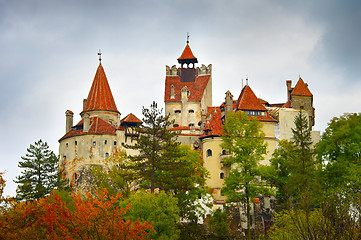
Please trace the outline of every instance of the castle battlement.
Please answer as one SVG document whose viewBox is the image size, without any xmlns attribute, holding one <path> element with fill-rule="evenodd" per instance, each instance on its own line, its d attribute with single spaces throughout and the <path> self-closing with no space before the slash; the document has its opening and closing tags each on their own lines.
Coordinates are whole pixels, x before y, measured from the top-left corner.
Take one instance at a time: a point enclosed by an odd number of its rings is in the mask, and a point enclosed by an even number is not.
<svg viewBox="0 0 361 240">
<path fill-rule="evenodd" d="M 203 64 L 202 65 L 201 67 L 197 67 L 195 68 L 196 70 L 197 76 L 204 75 L 212 75 L 212 64 L 210 64 L 207 66 Z M 167 64 L 166 67 L 166 76 L 180 76 L 181 69 L 179 66 L 177 69 L 176 65 L 174 65 L 171 67 L 170 68 Z"/>
</svg>

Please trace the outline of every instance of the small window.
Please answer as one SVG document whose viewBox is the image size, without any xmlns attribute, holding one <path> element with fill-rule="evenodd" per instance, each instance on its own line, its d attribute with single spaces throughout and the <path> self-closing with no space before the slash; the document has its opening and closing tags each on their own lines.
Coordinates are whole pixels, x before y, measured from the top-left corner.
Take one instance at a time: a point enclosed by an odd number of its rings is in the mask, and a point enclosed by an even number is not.
<svg viewBox="0 0 361 240">
<path fill-rule="evenodd" d="M 212 156 L 212 150 L 210 149 L 207 150 L 207 154 L 208 158 L 210 156 Z"/>
<path fill-rule="evenodd" d="M 117 144 L 116 140 L 115 142 L 114 140 L 114 146 L 118 145 Z"/>
<path fill-rule="evenodd" d="M 189 110 L 189 113 L 194 113 L 194 110 L 190 109 L 192 110 Z"/>
<path fill-rule="evenodd" d="M 227 155 L 226 150 L 222 150 L 222 155 L 226 155 L 226 153 Z"/>
<path fill-rule="evenodd" d="M 195 124 L 191 123 L 190 122 L 189 127 L 193 127 L 194 125 Z"/>
<path fill-rule="evenodd" d="M 181 113 L 181 110 L 175 110 L 175 113 Z"/>
<path fill-rule="evenodd" d="M 74 173 L 74 180 L 78 179 L 77 178 L 77 173 Z"/>
<path fill-rule="evenodd" d="M 93 144 L 94 148 L 96 145 L 96 141 L 94 141 Z"/>
<path fill-rule="evenodd" d="M 300 109 L 303 110 L 304 108 L 304 106 L 300 106 Z"/>
<path fill-rule="evenodd" d="M 77 141 L 75 141 L 75 145 L 77 145 Z"/>
<path fill-rule="evenodd" d="M 105 157 L 108 158 L 109 157 L 109 153 L 105 153 Z"/>
<path fill-rule="evenodd" d="M 66 143 L 66 149 L 68 149 L 68 143 Z"/>
<path fill-rule="evenodd" d="M 222 171 L 220 174 L 220 179 L 224 179 L 224 173 Z"/>
<path fill-rule="evenodd" d="M 107 140 L 105 140 L 104 142 L 105 146 L 107 144 Z"/>
<path fill-rule="evenodd" d="M 179 124 L 174 124 L 173 127 L 179 127 Z"/>
</svg>

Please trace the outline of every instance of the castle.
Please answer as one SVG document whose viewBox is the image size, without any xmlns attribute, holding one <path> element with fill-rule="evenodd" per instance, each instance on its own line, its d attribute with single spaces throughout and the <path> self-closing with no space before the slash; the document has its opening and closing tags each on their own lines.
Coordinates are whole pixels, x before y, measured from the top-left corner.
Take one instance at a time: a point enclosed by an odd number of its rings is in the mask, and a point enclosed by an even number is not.
<svg viewBox="0 0 361 240">
<path fill-rule="evenodd" d="M 291 79 L 286 81 L 286 93 L 287 99 L 284 103 L 272 104 L 262 99 L 257 98 L 251 87 L 247 84 L 240 88 L 241 92 L 236 100 L 229 90 L 225 94 L 225 101 L 219 106 L 212 106 L 212 65 L 197 67 L 198 59 L 194 56 L 187 40 L 186 46 L 178 60 L 180 67 L 172 66 L 166 66 L 165 88 L 164 100 L 165 104 L 165 114 L 170 114 L 170 120 L 174 120 L 174 125 L 168 130 L 177 132 L 179 143 L 189 145 L 201 152 L 204 160 L 204 165 L 211 175 L 207 180 L 207 184 L 212 190 L 215 205 L 224 203 L 225 199 L 221 191 L 224 180 L 228 173 L 227 167 L 223 166 L 223 159 L 227 157 L 227 152 L 221 148 L 222 125 L 228 112 L 244 111 L 250 116 L 256 117 L 262 124 L 262 129 L 265 134 L 264 140 L 267 144 L 267 153 L 262 163 L 267 165 L 280 139 L 291 139 L 295 117 L 301 109 L 308 115 L 310 127 L 314 126 L 315 118 L 313 103 L 313 96 L 305 82 L 300 77 L 293 88 Z M 117 109 L 103 68 L 100 62 L 87 98 L 83 102 L 83 111 L 80 113 L 82 120 L 73 126 L 73 114 L 70 110 L 66 110 L 66 133 L 59 141 L 60 168 L 64 170 L 65 176 L 72 182 L 81 181 L 82 170 L 91 164 L 102 164 L 102 160 L 112 154 L 122 149 L 129 154 L 136 154 L 134 150 L 124 149 L 123 144 L 131 144 L 137 133 L 132 131 L 132 126 L 143 123 L 131 113 L 120 120 L 120 113 Z M 320 132 L 312 132 L 313 141 L 317 142 L 320 138 Z"/>
</svg>

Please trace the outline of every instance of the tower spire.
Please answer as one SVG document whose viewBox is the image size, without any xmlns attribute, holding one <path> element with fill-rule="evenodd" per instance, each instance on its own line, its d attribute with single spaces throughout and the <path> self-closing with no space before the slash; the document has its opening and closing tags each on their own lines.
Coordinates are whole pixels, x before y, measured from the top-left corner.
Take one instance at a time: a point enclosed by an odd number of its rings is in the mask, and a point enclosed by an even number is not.
<svg viewBox="0 0 361 240">
<path fill-rule="evenodd" d="M 99 57 L 99 63 L 101 66 L 101 59 L 102 61 L 101 57 L 101 53 L 102 55 L 100 48 L 98 53 Z"/>
</svg>

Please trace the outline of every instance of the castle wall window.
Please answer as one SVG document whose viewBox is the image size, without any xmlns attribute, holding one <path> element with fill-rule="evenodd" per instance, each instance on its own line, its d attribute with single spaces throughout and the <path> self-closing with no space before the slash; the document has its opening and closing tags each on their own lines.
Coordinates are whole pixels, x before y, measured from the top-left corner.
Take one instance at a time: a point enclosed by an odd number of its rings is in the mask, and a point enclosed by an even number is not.
<svg viewBox="0 0 361 240">
<path fill-rule="evenodd" d="M 77 145 L 77 141 L 75 141 L 75 145 Z"/>
<path fill-rule="evenodd" d="M 222 171 L 220 174 L 220 179 L 224 179 L 224 173 Z"/>
<path fill-rule="evenodd" d="M 68 149 L 68 143 L 66 143 L 66 149 Z"/>
<path fill-rule="evenodd" d="M 193 127 L 194 125 L 195 124 L 191 123 L 190 122 L 189 127 Z"/>
<path fill-rule="evenodd" d="M 105 157 L 108 158 L 109 157 L 109 153 L 105 153 Z"/>
<path fill-rule="evenodd" d="M 194 113 L 194 110 L 190 109 L 192 110 L 189 110 L 189 113 Z"/>
<path fill-rule="evenodd" d="M 118 145 L 117 144 L 116 140 L 115 142 L 114 140 L 114 146 Z"/>
<path fill-rule="evenodd" d="M 173 127 L 179 127 L 179 124 L 174 124 Z"/>
<path fill-rule="evenodd" d="M 181 110 L 175 110 L 175 113 L 181 113 Z"/>
<path fill-rule="evenodd" d="M 94 141 L 93 144 L 94 148 L 96 145 L 96 141 Z"/>
<path fill-rule="evenodd" d="M 227 155 L 226 150 L 222 150 L 222 155 L 226 155 L 226 153 Z"/>
<path fill-rule="evenodd" d="M 107 140 L 106 141 L 105 139 L 104 144 L 107 144 Z"/>
<path fill-rule="evenodd" d="M 212 156 L 212 151 L 213 150 L 209 149 L 207 151 L 207 157 Z"/>
<path fill-rule="evenodd" d="M 175 98 L 174 87 L 173 83 L 171 86 L 171 94 L 170 98 L 173 99 Z"/>
</svg>

